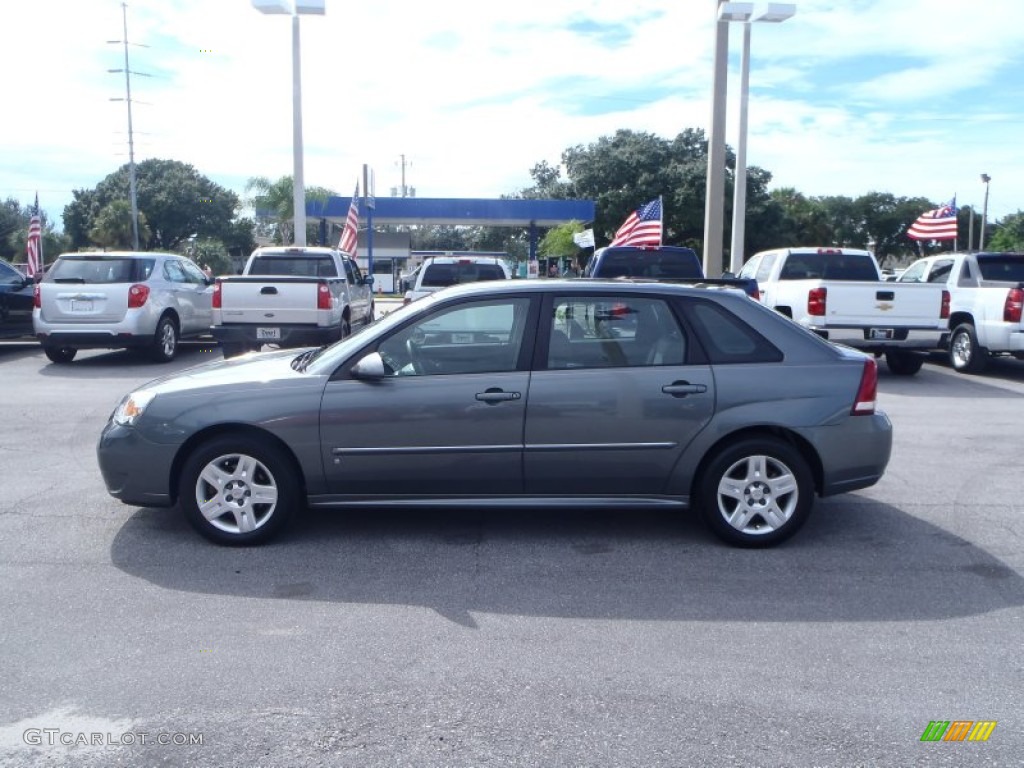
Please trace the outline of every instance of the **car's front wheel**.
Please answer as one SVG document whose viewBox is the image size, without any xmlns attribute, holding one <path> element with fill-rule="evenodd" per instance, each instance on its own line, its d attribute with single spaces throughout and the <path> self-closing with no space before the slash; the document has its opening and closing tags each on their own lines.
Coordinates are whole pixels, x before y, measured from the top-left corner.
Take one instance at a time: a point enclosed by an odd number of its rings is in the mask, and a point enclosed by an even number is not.
<svg viewBox="0 0 1024 768">
<path fill-rule="evenodd" d="M 813 503 L 814 485 L 812 475 L 805 459 L 794 447 L 777 438 L 763 437 L 746 439 L 720 449 L 709 462 L 699 480 L 698 501 L 704 519 L 715 534 L 728 543 L 748 547 L 762 547 L 776 544 L 792 536 L 808 519 Z"/>
<path fill-rule="evenodd" d="M 46 356 L 51 362 L 59 364 L 66 364 L 72 362 L 77 352 L 76 348 L 64 346 L 44 346 L 43 349 Z"/>
<path fill-rule="evenodd" d="M 179 485 L 179 502 L 188 521 L 202 535 L 213 542 L 224 545 L 248 545 L 265 543 L 278 534 L 300 502 L 300 488 L 293 465 L 282 449 L 267 440 L 247 435 L 219 437 L 206 442 L 193 451 L 184 464 Z"/>
<path fill-rule="evenodd" d="M 178 327 L 170 316 L 165 316 L 160 319 L 155 332 L 151 348 L 151 357 L 158 362 L 170 362 L 175 356 L 178 345 Z"/>
</svg>

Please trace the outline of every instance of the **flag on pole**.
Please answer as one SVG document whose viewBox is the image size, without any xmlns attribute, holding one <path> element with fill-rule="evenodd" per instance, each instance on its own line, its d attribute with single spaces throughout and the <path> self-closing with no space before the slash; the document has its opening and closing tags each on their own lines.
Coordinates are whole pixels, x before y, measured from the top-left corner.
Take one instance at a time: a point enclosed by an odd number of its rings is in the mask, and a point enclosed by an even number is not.
<svg viewBox="0 0 1024 768">
<path fill-rule="evenodd" d="M 34 277 L 41 272 L 41 220 L 39 211 L 38 192 L 35 198 L 35 203 L 29 225 L 27 244 L 27 267 L 26 272 L 28 277 Z"/>
<path fill-rule="evenodd" d="M 630 246 L 651 245 L 660 246 L 662 241 L 662 204 L 660 197 L 633 211 L 616 232 L 610 246 Z"/>
<path fill-rule="evenodd" d="M 359 212 L 358 205 L 358 181 L 353 194 L 342 234 L 339 243 L 339 249 L 349 254 L 355 259 L 358 239 Z"/>
<path fill-rule="evenodd" d="M 955 240 L 957 236 L 957 210 L 955 196 L 950 202 L 936 209 L 928 211 L 919 216 L 908 230 L 907 235 L 910 239 L 921 240 Z"/>
<path fill-rule="evenodd" d="M 588 229 L 573 235 L 573 240 L 576 245 L 581 248 L 591 248 L 595 247 L 594 229 Z"/>
</svg>

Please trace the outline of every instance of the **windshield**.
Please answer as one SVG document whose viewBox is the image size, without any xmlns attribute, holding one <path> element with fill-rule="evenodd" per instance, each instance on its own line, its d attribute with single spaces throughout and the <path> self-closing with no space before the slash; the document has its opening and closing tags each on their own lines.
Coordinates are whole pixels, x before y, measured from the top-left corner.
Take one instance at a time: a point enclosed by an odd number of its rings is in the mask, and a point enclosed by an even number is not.
<svg viewBox="0 0 1024 768">
<path fill-rule="evenodd" d="M 430 263 L 426 265 L 421 283 L 421 287 L 446 287 L 457 284 L 491 280 L 505 279 L 505 273 L 500 265 L 472 262 L 458 262 L 454 263 Z"/>
<path fill-rule="evenodd" d="M 148 278 L 155 264 L 155 259 L 108 256 L 86 256 L 61 256 L 47 273 L 46 280 L 50 282 L 62 282 L 100 284 L 127 283 L 144 281 Z"/>
</svg>

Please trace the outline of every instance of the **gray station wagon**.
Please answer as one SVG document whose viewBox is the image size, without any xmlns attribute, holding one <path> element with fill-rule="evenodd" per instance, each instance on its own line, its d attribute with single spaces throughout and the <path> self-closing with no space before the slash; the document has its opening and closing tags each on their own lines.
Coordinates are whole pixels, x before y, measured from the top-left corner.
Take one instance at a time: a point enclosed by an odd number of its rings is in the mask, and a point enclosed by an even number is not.
<svg viewBox="0 0 1024 768">
<path fill-rule="evenodd" d="M 827 496 L 871 486 L 881 478 L 891 454 L 891 421 L 875 408 L 877 373 L 875 358 L 826 342 L 736 290 L 610 280 L 530 280 L 481 283 L 445 289 L 393 312 L 331 347 L 269 352 L 205 364 L 143 386 L 122 399 L 103 431 L 98 444 L 99 463 L 108 491 L 127 504 L 158 507 L 177 504 L 199 533 L 220 544 L 248 544 L 270 540 L 303 507 L 420 506 L 676 507 L 696 509 L 719 537 L 732 544 L 761 547 L 787 539 L 807 520 L 815 495 Z"/>
<path fill-rule="evenodd" d="M 153 359 L 163 362 L 175 358 L 179 339 L 209 334 L 212 320 L 213 282 L 190 259 L 174 254 L 151 252 L 62 253 L 37 288 L 37 301 L 33 316 L 34 331 L 49 359 L 56 363 L 70 363 L 80 348 L 140 348 L 148 351 Z"/>
</svg>

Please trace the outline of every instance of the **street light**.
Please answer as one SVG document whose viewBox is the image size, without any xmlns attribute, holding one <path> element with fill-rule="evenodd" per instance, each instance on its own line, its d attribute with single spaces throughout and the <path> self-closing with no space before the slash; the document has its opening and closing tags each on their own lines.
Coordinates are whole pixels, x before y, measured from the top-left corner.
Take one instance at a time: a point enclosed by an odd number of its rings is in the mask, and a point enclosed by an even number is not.
<svg viewBox="0 0 1024 768">
<path fill-rule="evenodd" d="M 752 22 L 766 22 L 779 23 L 792 17 L 796 11 L 796 4 L 771 3 L 749 20 L 743 20 L 743 46 L 741 56 L 741 88 L 738 142 L 737 146 L 733 212 L 732 237 L 730 252 L 730 271 L 735 274 L 739 272 L 743 265 L 746 207 L 746 155 L 748 116 L 750 40 Z M 720 19 L 725 6 L 737 4 L 727 3 L 720 9 Z"/>
<path fill-rule="evenodd" d="M 293 174 L 294 244 L 298 246 L 306 246 L 306 220 L 303 163 L 303 153 L 301 107 L 301 77 L 299 16 L 303 14 L 320 15 L 325 14 L 325 0 L 264 0 L 251 0 L 253 7 L 265 14 L 290 14 L 292 18 L 293 100 L 293 157 L 294 169 Z"/>
<path fill-rule="evenodd" d="M 720 274 L 722 266 L 724 182 L 725 166 L 725 142 L 724 138 L 727 86 L 728 21 L 748 18 L 753 9 L 752 3 L 733 3 L 716 0 L 714 59 L 712 90 L 712 111 L 708 142 L 708 168 L 706 184 L 703 266 L 705 275 Z M 716 270 L 712 274 L 712 264 Z"/>
<path fill-rule="evenodd" d="M 980 177 L 985 186 L 985 190 L 983 206 L 983 214 L 981 224 L 979 247 L 979 251 L 983 251 L 984 247 L 986 227 L 987 217 L 987 210 L 989 191 L 989 182 L 991 181 L 991 177 L 987 173 L 982 173 Z"/>
</svg>

